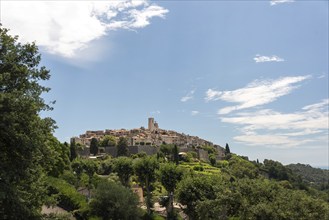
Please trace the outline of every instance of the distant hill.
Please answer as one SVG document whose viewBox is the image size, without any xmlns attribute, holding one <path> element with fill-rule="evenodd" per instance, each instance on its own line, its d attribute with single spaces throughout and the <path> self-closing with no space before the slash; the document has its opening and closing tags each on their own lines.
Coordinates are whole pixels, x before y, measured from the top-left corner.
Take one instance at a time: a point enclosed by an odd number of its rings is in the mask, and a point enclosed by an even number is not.
<svg viewBox="0 0 329 220">
<path fill-rule="evenodd" d="M 328 189 L 329 187 L 329 170 L 325 170 L 318 168 L 313 168 L 312 166 L 298 163 L 296 164 L 290 164 L 286 166 L 288 168 L 301 177 L 303 181 L 320 189 Z"/>
</svg>

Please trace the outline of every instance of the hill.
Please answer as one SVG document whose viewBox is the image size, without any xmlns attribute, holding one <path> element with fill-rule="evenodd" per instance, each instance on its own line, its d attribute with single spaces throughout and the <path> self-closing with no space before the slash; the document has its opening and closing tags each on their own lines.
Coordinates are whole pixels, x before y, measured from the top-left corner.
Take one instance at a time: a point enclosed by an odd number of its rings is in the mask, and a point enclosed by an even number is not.
<svg viewBox="0 0 329 220">
<path fill-rule="evenodd" d="M 328 189 L 329 189 L 329 170 L 325 170 L 317 168 L 313 168 L 312 166 L 298 163 L 296 164 L 290 164 L 286 166 L 288 168 L 294 173 L 302 178 L 303 181 L 321 190 Z"/>
</svg>

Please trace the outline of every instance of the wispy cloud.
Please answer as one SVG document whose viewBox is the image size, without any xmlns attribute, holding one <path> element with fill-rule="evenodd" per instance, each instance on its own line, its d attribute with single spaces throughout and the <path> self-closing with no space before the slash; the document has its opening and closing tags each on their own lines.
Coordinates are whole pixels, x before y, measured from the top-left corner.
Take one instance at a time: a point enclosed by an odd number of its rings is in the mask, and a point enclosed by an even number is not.
<svg viewBox="0 0 329 220">
<path fill-rule="evenodd" d="M 322 74 L 317 76 L 318 79 L 321 79 L 326 77 L 328 75 L 324 73 Z"/>
<path fill-rule="evenodd" d="M 199 113 L 199 111 L 193 110 L 195 111 L 191 111 L 191 115 L 194 116 L 198 115 Z"/>
<path fill-rule="evenodd" d="M 306 106 L 301 109 L 306 110 L 309 112 L 317 112 L 322 109 L 323 109 L 327 106 L 329 105 L 329 99 L 325 99 L 321 101 L 321 102 Z"/>
<path fill-rule="evenodd" d="M 195 92 L 195 90 L 192 90 L 190 91 L 184 96 L 179 100 L 182 102 L 186 102 L 194 98 L 193 97 L 193 96 Z"/>
<path fill-rule="evenodd" d="M 306 106 L 299 111 L 291 113 L 282 113 L 268 109 L 245 113 L 239 113 L 232 117 L 222 117 L 220 118 L 222 122 L 238 125 L 243 134 L 235 137 L 234 139 L 245 144 L 250 145 L 278 146 L 285 147 L 301 145 L 309 142 L 324 141 L 326 135 L 328 143 L 328 136 L 329 122 L 328 111 L 329 99 L 323 99 L 321 102 Z"/>
<path fill-rule="evenodd" d="M 253 59 L 254 59 L 256 63 L 271 62 L 283 62 L 284 60 L 284 59 L 279 57 L 275 55 L 269 56 L 262 56 L 257 54 Z"/>
<path fill-rule="evenodd" d="M 158 110 L 150 112 L 151 115 L 154 115 L 162 113 Z"/>
<path fill-rule="evenodd" d="M 252 146 L 262 146 L 273 147 L 282 148 L 291 147 L 295 146 L 312 142 L 312 140 L 308 139 L 301 140 L 289 138 L 290 137 L 279 135 L 265 135 L 255 134 L 253 135 L 243 135 L 234 137 L 234 139 L 238 142 L 244 143 L 244 144 Z"/>
<path fill-rule="evenodd" d="M 150 3 L 146 0 L 119 0 L 117 1 L 21 1 L 18 5 L 16 1 L 6 1 L 2 2 L 2 12 L 1 16 L 3 25 L 11 30 L 12 33 L 20 36 L 19 40 L 23 42 L 29 42 L 36 41 L 37 45 L 46 49 L 49 53 L 56 54 L 66 57 L 73 57 L 80 51 L 88 47 L 91 42 L 105 35 L 110 31 L 121 29 L 127 29 L 134 30 L 145 27 L 150 24 L 150 20 L 154 17 L 164 18 L 168 10 L 154 3 Z"/>
<path fill-rule="evenodd" d="M 239 105 L 225 107 L 221 109 L 219 109 L 218 114 L 227 114 L 233 111 L 259 106 L 272 102 L 276 100 L 280 97 L 288 94 L 294 89 L 299 87 L 295 84 L 311 77 L 309 75 L 305 76 L 285 77 L 274 80 L 257 80 L 247 85 L 246 87 L 235 90 L 229 91 L 218 91 L 211 89 L 207 89 L 205 100 L 210 101 L 220 100 L 228 102 L 239 103 Z"/>
<path fill-rule="evenodd" d="M 295 1 L 293 0 L 271 0 L 270 3 L 271 7 L 272 6 L 285 3 L 291 3 Z"/>
</svg>

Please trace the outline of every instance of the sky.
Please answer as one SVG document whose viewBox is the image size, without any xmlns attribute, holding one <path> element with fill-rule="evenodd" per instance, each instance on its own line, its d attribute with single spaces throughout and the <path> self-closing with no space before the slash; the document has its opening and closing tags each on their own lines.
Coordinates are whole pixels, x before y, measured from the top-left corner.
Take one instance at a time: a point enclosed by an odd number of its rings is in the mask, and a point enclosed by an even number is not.
<svg viewBox="0 0 329 220">
<path fill-rule="evenodd" d="M 57 123 L 56 137 L 61 141 L 69 141 L 70 137 L 77 136 L 88 130 L 97 130 L 147 127 L 147 117 L 154 117 L 160 128 L 197 136 L 223 146 L 228 143 L 232 152 L 246 156 L 253 160 L 273 159 L 284 164 L 303 163 L 318 167 L 329 166 L 328 135 L 329 125 L 328 104 L 328 1 L 269 0 L 259 1 L 111 1 L 19 1 L 1 0 L 1 23 L 14 35 L 19 35 L 19 42 L 36 42 L 42 55 L 42 64 L 51 71 L 51 79 L 43 84 L 50 87 L 51 91 L 43 96 L 47 103 L 56 100 L 53 112 L 42 112 L 42 117 L 51 116 Z"/>
</svg>

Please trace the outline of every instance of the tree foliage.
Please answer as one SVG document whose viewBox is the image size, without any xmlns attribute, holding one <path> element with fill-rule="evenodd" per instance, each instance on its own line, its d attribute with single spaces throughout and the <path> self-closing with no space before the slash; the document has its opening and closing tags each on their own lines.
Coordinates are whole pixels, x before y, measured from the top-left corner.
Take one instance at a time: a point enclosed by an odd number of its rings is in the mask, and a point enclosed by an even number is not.
<svg viewBox="0 0 329 220">
<path fill-rule="evenodd" d="M 44 170 L 42 166 L 44 157 L 51 156 L 52 148 L 47 142 L 52 138 L 52 134 L 54 127 L 54 121 L 49 118 L 40 118 L 39 113 L 45 110 L 51 110 L 51 106 L 47 105 L 41 96 L 43 92 L 48 92 L 49 88 L 43 86 L 39 83 L 49 79 L 50 75 L 48 70 L 44 67 L 39 66 L 41 57 L 35 44 L 22 44 L 17 41 L 18 37 L 13 37 L 8 34 L 8 30 L 0 26 L 0 119 L 0 184 L 0 216 L 6 219 L 33 219 L 37 217 L 41 206 L 45 198 L 44 177 Z"/>
<path fill-rule="evenodd" d="M 231 175 L 235 177 L 236 178 L 255 178 L 259 175 L 259 171 L 257 167 L 252 163 L 245 159 L 239 156 L 232 154 L 231 155 L 231 156 L 229 160 L 228 159 L 229 164 L 228 168 Z"/>
<path fill-rule="evenodd" d="M 105 147 L 117 146 L 116 145 L 116 138 L 113 136 L 109 135 L 105 135 L 103 139 L 100 142 L 100 146 Z"/>
<path fill-rule="evenodd" d="M 165 163 L 160 166 L 159 174 L 159 178 L 161 183 L 167 191 L 168 193 L 169 200 L 169 204 L 167 208 L 167 215 L 173 217 L 174 217 L 173 208 L 173 203 L 174 193 L 177 185 L 181 180 L 183 176 L 183 172 L 181 168 L 176 165 L 172 163 Z"/>
<path fill-rule="evenodd" d="M 90 144 L 90 153 L 94 155 L 94 157 L 97 153 L 98 155 L 98 146 L 99 144 L 97 139 L 96 138 L 92 138 Z"/>
<path fill-rule="evenodd" d="M 176 163 L 177 166 L 179 162 L 179 152 L 178 147 L 177 145 L 169 144 L 162 144 L 160 147 L 160 156 L 164 157 L 165 159 Z"/>
<path fill-rule="evenodd" d="M 297 163 L 299 164 L 292 164 L 285 166 L 286 168 L 290 169 L 293 173 L 301 178 L 303 182 L 307 183 L 316 188 L 320 190 L 327 190 L 329 193 L 329 170 L 325 170 L 317 168 L 314 168 L 309 165 L 301 164 Z"/>
<path fill-rule="evenodd" d="M 117 145 L 117 154 L 118 158 L 120 156 L 128 156 L 129 152 L 128 151 L 128 142 L 126 138 L 122 137 L 120 137 Z"/>
<path fill-rule="evenodd" d="M 196 209 L 199 216 L 197 219 L 226 219 L 230 218 L 247 219 L 261 219 L 259 220 L 276 219 L 327 219 L 329 208 L 328 204 L 321 200 L 312 198 L 302 191 L 287 189 L 282 186 L 277 182 L 264 179 L 241 179 L 230 184 L 221 182 L 223 183 L 218 184 L 214 199 L 209 199 L 199 200 L 196 205 Z"/>
<path fill-rule="evenodd" d="M 121 219 L 132 219 L 130 220 L 138 219 L 140 214 L 137 206 L 138 204 L 138 198 L 131 190 L 113 182 L 101 182 L 98 186 L 95 192 L 94 198 L 92 200 L 90 204 L 91 214 L 100 217 L 104 220 Z"/>
<path fill-rule="evenodd" d="M 226 155 L 231 153 L 230 150 L 228 143 L 226 143 L 225 148 L 225 153 Z"/>
<path fill-rule="evenodd" d="M 59 178 L 51 177 L 47 177 L 48 193 L 53 195 L 57 195 L 58 205 L 64 209 L 68 211 L 73 211 L 81 208 L 85 208 L 87 207 L 87 203 L 85 197 L 76 191 L 75 188 L 64 180 Z"/>
<path fill-rule="evenodd" d="M 42 148 L 44 156 L 44 157 L 41 163 L 42 166 L 45 170 L 47 174 L 52 176 L 57 177 L 62 174 L 63 174 L 64 170 L 69 169 L 70 164 L 69 155 L 69 148 L 67 144 L 63 144 L 59 142 L 54 136 L 48 138 L 48 139 L 45 143 L 43 148 Z"/>
<path fill-rule="evenodd" d="M 70 161 L 72 161 L 78 156 L 77 152 L 77 148 L 76 143 L 74 138 L 73 138 L 70 144 Z"/>
<path fill-rule="evenodd" d="M 151 190 L 152 184 L 156 179 L 156 171 L 159 167 L 157 160 L 153 157 L 148 156 L 146 157 L 137 159 L 137 160 L 134 165 L 134 169 L 135 173 L 138 177 L 138 179 L 141 184 L 146 190 L 146 201 L 147 211 L 150 216 L 151 212 L 152 200 Z"/>
<path fill-rule="evenodd" d="M 214 176 L 204 176 L 201 175 L 197 176 L 190 176 L 184 179 L 179 183 L 177 193 L 178 201 L 187 207 L 182 210 L 189 216 L 190 219 L 202 219 L 197 209 L 197 205 L 199 201 L 210 200 L 214 200 L 216 197 L 217 186 L 219 179 Z"/>
<path fill-rule="evenodd" d="M 127 157 L 120 157 L 116 159 L 115 159 L 113 163 L 114 167 L 114 170 L 117 174 L 123 186 L 128 187 L 129 187 L 129 183 L 130 177 L 133 173 L 134 172 L 133 168 L 132 159 Z"/>
</svg>

